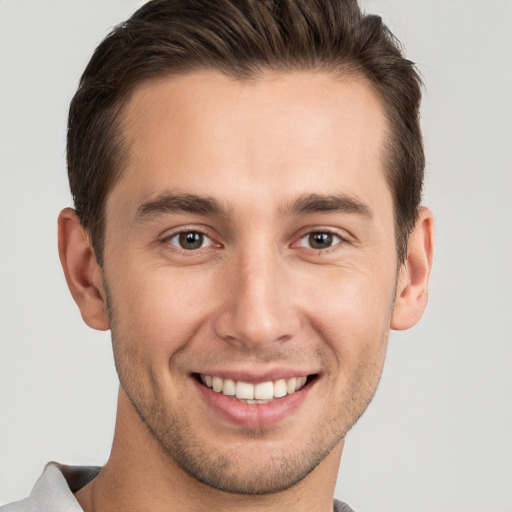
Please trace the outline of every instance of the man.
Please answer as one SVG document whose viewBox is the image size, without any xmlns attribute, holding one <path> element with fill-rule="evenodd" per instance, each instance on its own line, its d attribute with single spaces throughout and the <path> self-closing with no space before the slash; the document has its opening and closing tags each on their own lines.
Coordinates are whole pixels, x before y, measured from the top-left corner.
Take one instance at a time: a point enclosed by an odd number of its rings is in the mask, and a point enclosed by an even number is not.
<svg viewBox="0 0 512 512">
<path fill-rule="evenodd" d="M 68 171 L 76 209 L 63 209 L 59 218 L 59 251 L 67 283 L 86 323 L 94 329 L 110 330 L 120 384 L 116 429 L 110 458 L 103 468 L 72 468 L 50 463 L 28 499 L 5 507 L 5 512 L 45 509 L 99 511 L 132 510 L 247 510 L 333 511 L 333 494 L 345 436 L 370 403 L 380 379 L 390 329 L 409 329 L 420 319 L 426 304 L 433 247 L 432 213 L 420 207 L 424 160 L 418 117 L 421 85 L 412 63 L 402 56 L 392 36 L 376 16 L 362 16 L 356 1 L 155 0 L 145 5 L 109 35 L 91 58 L 70 108 L 68 138 Z M 351 510 L 347 505 L 334 501 L 334 510 Z"/>
</svg>

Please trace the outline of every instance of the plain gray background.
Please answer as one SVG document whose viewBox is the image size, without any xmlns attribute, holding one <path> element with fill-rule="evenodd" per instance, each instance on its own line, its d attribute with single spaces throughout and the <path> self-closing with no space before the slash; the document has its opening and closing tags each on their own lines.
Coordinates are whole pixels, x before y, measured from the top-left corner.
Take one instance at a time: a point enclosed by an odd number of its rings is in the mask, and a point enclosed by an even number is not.
<svg viewBox="0 0 512 512">
<path fill-rule="evenodd" d="M 512 269 L 512 175 L 512 0 L 368 0 L 362 3 L 368 11 L 381 14 L 407 48 L 407 55 L 418 63 L 427 83 L 422 116 L 428 163 L 424 203 L 433 209 L 437 222 L 437 250 L 428 311 L 419 325 L 409 332 L 392 334 L 385 373 L 373 404 L 348 436 L 336 494 L 363 512 L 512 511 Z M 0 0 L 0 504 L 27 496 L 48 459 L 73 464 L 102 464 L 107 460 L 113 431 L 117 380 L 114 370 L 108 333 L 93 332 L 84 325 L 66 287 L 56 250 L 56 219 L 60 208 L 70 205 L 65 166 L 65 137 L 67 108 L 80 75 L 94 49 L 110 27 L 128 17 L 143 2 L 134 0 Z"/>
</svg>

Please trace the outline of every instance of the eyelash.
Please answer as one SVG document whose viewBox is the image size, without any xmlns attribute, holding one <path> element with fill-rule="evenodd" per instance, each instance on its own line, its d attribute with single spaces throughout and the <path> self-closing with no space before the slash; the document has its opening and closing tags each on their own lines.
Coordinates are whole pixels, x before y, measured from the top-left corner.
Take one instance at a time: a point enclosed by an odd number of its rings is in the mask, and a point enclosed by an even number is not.
<svg viewBox="0 0 512 512">
<path fill-rule="evenodd" d="M 295 244 L 309 251 L 313 251 L 315 254 L 322 255 L 330 254 L 332 252 L 339 250 L 339 246 L 344 244 L 348 242 L 346 238 L 339 233 L 330 229 L 320 228 L 310 229 L 305 233 L 303 233 Z M 330 236 L 334 239 L 332 243 L 329 247 L 323 248 L 317 248 L 309 246 L 302 245 L 302 241 L 311 237 L 315 235 L 326 235 Z"/>
<path fill-rule="evenodd" d="M 172 246 L 172 250 L 175 250 L 187 256 L 202 255 L 206 249 L 207 250 L 216 245 L 221 248 L 221 245 L 216 243 L 213 239 L 205 230 L 196 228 L 183 228 L 178 231 L 169 234 L 162 239 L 162 241 L 164 244 Z M 209 244 L 204 247 L 202 246 L 198 248 L 190 249 L 186 249 L 180 246 L 178 239 L 175 244 L 171 241 L 184 235 L 189 235 L 191 234 L 196 234 L 201 235 L 205 239 L 209 240 Z"/>
</svg>

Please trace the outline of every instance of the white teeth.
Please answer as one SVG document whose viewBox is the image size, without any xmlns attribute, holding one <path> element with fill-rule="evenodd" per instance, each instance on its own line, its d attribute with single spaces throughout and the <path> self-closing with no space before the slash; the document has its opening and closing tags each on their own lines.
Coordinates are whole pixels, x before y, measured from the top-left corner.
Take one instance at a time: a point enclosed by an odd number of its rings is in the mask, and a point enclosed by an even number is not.
<svg viewBox="0 0 512 512">
<path fill-rule="evenodd" d="M 215 392 L 221 392 L 227 396 L 236 396 L 237 399 L 250 404 L 255 404 L 264 403 L 275 398 L 280 398 L 293 393 L 301 389 L 307 381 L 307 377 L 303 376 L 286 379 L 279 379 L 275 381 L 268 381 L 259 383 L 255 385 L 241 381 L 236 382 L 231 379 L 223 379 L 219 377 L 200 374 L 200 381 Z"/>
<path fill-rule="evenodd" d="M 213 377 L 213 381 L 212 386 L 214 391 L 218 392 L 222 391 L 223 385 L 223 381 L 221 378 L 217 377 Z"/>
<path fill-rule="evenodd" d="M 234 381 L 230 379 L 225 379 L 223 384 L 222 391 L 224 395 L 226 395 L 231 396 L 236 394 L 236 386 Z"/>
<path fill-rule="evenodd" d="M 285 379 L 281 379 L 274 382 L 274 397 L 279 398 L 287 395 L 287 387 Z"/>
<path fill-rule="evenodd" d="M 291 394 L 296 391 L 296 383 L 297 379 L 296 378 L 292 378 L 288 380 L 287 385 L 287 393 L 290 394 Z"/>
<path fill-rule="evenodd" d="M 267 382 L 259 383 L 254 386 L 254 398 L 266 400 L 267 399 L 272 399 L 274 396 L 274 386 L 273 382 L 269 381 Z"/>
<path fill-rule="evenodd" d="M 307 378 L 305 377 L 299 377 L 298 379 L 297 377 L 296 387 L 296 391 L 300 389 L 305 385 Z"/>
<path fill-rule="evenodd" d="M 236 397 L 239 399 L 247 399 L 251 400 L 254 399 L 254 386 L 251 384 L 240 381 L 236 383 Z"/>
</svg>

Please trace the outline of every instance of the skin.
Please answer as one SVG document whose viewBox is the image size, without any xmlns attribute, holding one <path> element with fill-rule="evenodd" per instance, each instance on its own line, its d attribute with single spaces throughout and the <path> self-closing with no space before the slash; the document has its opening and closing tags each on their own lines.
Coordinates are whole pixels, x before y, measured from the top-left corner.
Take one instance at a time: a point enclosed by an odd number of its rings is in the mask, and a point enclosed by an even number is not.
<svg viewBox="0 0 512 512">
<path fill-rule="evenodd" d="M 88 239 L 71 209 L 62 211 L 59 221 L 59 249 L 68 284 L 85 320 L 94 329 L 111 329 L 116 363 L 121 383 L 116 430 L 111 457 L 97 478 L 76 495 L 84 510 L 332 510 L 332 498 L 345 435 L 373 398 L 382 371 L 390 328 L 405 329 L 417 323 L 425 308 L 433 248 L 433 215 L 424 208 L 409 242 L 407 259 L 398 271 L 391 195 L 382 166 L 387 121 L 379 98 L 365 81 L 309 72 L 266 73 L 252 82 L 235 81 L 215 72 L 204 72 L 144 82 L 135 92 L 124 112 L 123 131 L 129 151 L 125 169 L 107 199 L 104 268 L 98 267 Z M 234 377 L 259 382 L 282 375 L 315 375 L 297 406 L 288 408 L 276 422 L 268 422 L 253 404 L 250 422 L 239 424 L 225 418 L 201 391 L 195 373 Z M 219 207 L 214 211 L 185 212 L 169 199 L 181 195 L 207 198 Z M 192 250 L 181 247 L 179 233 L 202 233 L 201 248 Z M 335 197 L 339 203 L 334 210 L 318 199 Z M 328 243 L 312 247 L 322 233 Z"/>
</svg>

